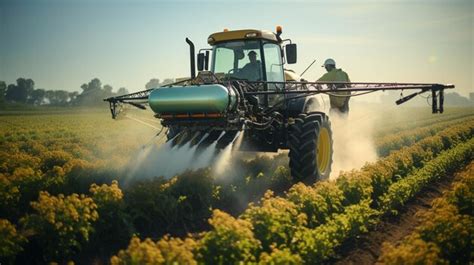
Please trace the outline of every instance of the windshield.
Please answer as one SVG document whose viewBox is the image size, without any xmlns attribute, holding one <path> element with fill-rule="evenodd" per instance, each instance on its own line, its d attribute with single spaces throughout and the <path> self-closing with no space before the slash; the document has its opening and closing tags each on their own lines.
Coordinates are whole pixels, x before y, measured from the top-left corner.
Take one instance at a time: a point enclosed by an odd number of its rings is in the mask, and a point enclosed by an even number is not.
<svg viewBox="0 0 474 265">
<path fill-rule="evenodd" d="M 224 74 L 229 77 L 254 81 L 263 80 L 260 46 L 260 41 L 254 40 L 250 41 L 236 41 L 221 43 L 214 46 L 212 71 L 217 74 Z"/>
</svg>

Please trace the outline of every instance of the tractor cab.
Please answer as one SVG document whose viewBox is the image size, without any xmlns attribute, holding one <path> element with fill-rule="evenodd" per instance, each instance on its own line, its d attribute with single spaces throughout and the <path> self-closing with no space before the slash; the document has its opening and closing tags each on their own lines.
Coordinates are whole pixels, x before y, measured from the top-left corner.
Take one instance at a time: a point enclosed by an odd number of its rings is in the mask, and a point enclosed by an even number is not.
<svg viewBox="0 0 474 265">
<path fill-rule="evenodd" d="M 223 80 L 242 80 L 254 82 L 265 81 L 270 83 L 265 83 L 258 89 L 262 91 L 277 91 L 283 89 L 283 82 L 288 81 L 284 70 L 285 56 L 282 47 L 286 47 L 286 63 L 296 63 L 296 44 L 291 44 L 290 40 L 282 40 L 280 36 L 282 32 L 281 27 L 277 27 L 277 33 L 267 31 L 250 29 L 230 31 L 226 30 L 212 34 L 208 38 L 208 43 L 213 47 L 198 54 L 198 71 L 209 70 L 216 76 Z M 209 58 L 211 61 L 211 67 L 207 70 L 209 63 Z M 267 97 L 262 97 L 263 101 L 268 101 Z M 284 46 L 283 43 L 289 41 L 290 43 Z M 212 59 L 209 54 L 212 50 Z"/>
</svg>

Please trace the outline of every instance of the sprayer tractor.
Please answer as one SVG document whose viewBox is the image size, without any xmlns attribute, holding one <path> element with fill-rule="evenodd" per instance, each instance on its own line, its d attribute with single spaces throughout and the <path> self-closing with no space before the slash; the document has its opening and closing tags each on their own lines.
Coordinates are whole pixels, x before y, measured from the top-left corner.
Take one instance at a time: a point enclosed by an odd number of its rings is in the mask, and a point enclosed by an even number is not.
<svg viewBox="0 0 474 265">
<path fill-rule="evenodd" d="M 289 166 L 294 180 L 308 183 L 328 178 L 331 171 L 333 152 L 333 144 L 330 118 L 315 95 L 322 95 L 338 96 L 339 92 L 350 93 L 351 97 L 378 91 L 401 90 L 414 90 L 415 92 L 399 99 L 396 103 L 400 104 L 422 93 L 431 92 L 432 106 L 432 113 L 443 113 L 444 89 L 455 88 L 451 85 L 420 83 L 322 82 L 310 82 L 303 79 L 293 71 L 285 68 L 289 64 L 297 63 L 297 45 L 289 39 L 281 39 L 282 29 L 278 26 L 275 33 L 268 31 L 251 29 L 219 32 L 210 35 L 207 40 L 210 48 L 200 49 L 196 57 L 194 43 L 186 37 L 190 53 L 190 77 L 167 85 L 130 94 L 107 98 L 113 118 L 117 118 L 125 103 L 141 109 L 149 107 L 167 130 L 166 135 L 168 143 L 178 148 L 186 143 L 197 145 L 199 150 L 213 144 L 217 149 L 226 147 L 240 137 L 239 143 L 235 148 L 241 151 L 274 152 L 281 150 L 289 150 Z"/>
</svg>

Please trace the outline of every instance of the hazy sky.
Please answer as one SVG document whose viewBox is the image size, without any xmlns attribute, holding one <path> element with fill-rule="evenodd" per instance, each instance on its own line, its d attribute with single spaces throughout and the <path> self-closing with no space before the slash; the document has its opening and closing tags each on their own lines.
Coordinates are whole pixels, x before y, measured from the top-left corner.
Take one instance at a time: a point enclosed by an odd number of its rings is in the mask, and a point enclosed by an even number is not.
<svg viewBox="0 0 474 265">
<path fill-rule="evenodd" d="M 12 84 L 19 77 L 33 78 L 37 88 L 80 90 L 80 85 L 96 77 L 100 78 L 103 84 L 110 84 L 116 89 L 123 86 L 132 91 L 143 89 L 150 78 L 180 77 L 189 75 L 189 51 L 184 37 L 192 38 L 198 48 L 207 47 L 207 37 L 212 33 L 226 28 L 233 29 L 252 28 L 274 30 L 276 25 L 283 26 L 283 37 L 292 39 L 298 46 L 298 64 L 289 66 L 300 73 L 315 58 L 318 64 L 304 76 L 309 80 L 314 80 L 324 73 L 321 64 L 328 56 L 334 58 L 339 66 L 347 71 L 353 81 L 439 82 L 456 84 L 458 92 L 464 95 L 473 92 L 474 30 L 474 0 L 426 1 L 271 1 L 210 1 L 206 2 L 162 1 L 0 1 L 0 79 Z"/>
</svg>

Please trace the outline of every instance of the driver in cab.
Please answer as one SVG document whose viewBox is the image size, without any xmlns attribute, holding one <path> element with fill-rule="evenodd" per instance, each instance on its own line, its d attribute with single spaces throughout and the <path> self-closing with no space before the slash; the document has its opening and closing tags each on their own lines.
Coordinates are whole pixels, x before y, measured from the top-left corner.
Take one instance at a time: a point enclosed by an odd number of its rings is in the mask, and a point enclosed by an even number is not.
<svg viewBox="0 0 474 265">
<path fill-rule="evenodd" d="M 257 58 L 257 54 L 255 51 L 251 51 L 248 53 L 248 57 L 250 62 L 245 65 L 240 71 L 240 75 L 241 77 L 250 81 L 256 81 L 261 80 L 261 63 Z"/>
</svg>

